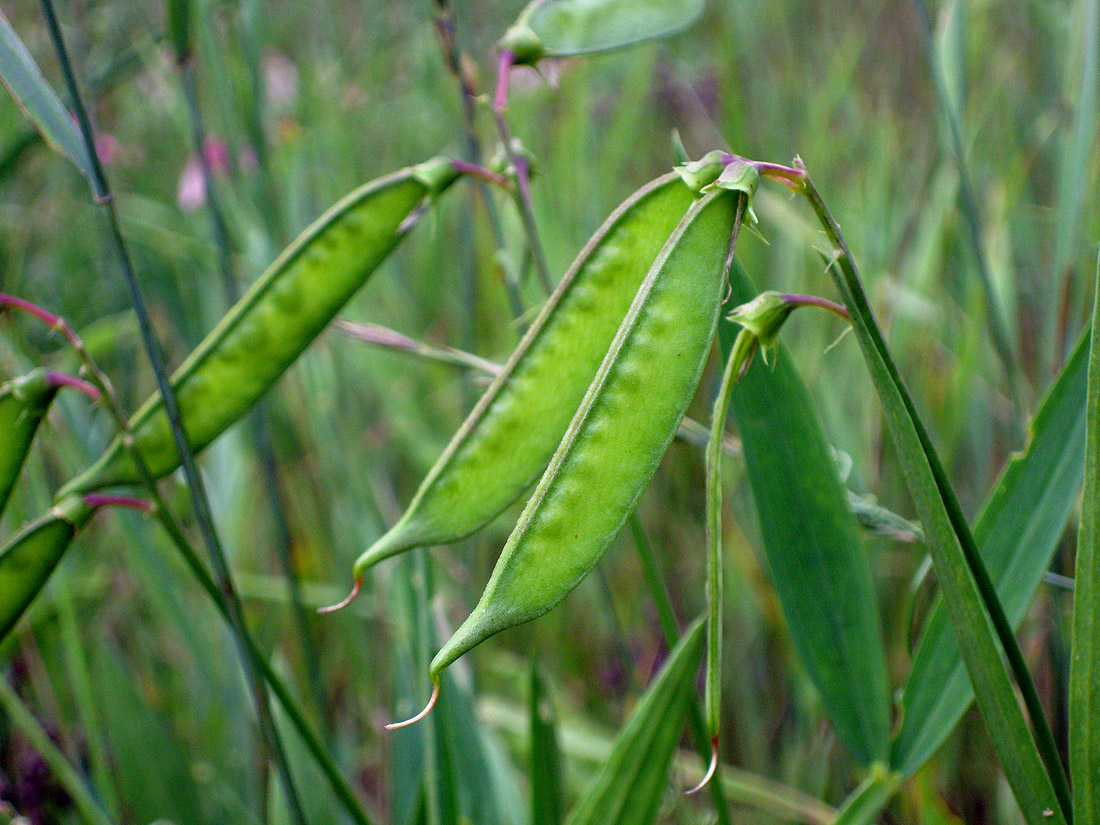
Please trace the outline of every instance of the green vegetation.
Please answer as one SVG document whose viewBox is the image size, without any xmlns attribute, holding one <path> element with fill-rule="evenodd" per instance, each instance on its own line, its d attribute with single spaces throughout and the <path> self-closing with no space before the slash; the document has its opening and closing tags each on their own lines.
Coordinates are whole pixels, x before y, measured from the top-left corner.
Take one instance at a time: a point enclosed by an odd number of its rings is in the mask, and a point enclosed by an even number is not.
<svg viewBox="0 0 1100 825">
<path fill-rule="evenodd" d="M 0 13 L 0 204 L 0 821 L 554 825 L 568 823 L 973 822 L 1100 825 L 1097 592 L 1100 582 L 1100 344 L 1096 262 L 1100 0 L 1022 9 L 915 0 L 869 8 L 780 0 L 759 8 L 716 0 L 535 0 L 531 4 L 210 2 L 41 4 Z"/>
</svg>

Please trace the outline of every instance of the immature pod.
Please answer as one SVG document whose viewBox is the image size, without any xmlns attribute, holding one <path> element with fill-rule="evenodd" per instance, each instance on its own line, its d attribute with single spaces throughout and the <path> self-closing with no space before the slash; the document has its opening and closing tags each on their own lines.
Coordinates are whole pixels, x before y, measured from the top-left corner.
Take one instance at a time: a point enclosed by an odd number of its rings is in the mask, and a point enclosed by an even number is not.
<svg viewBox="0 0 1100 825">
<path fill-rule="evenodd" d="M 471 615 L 433 659 L 428 675 L 436 686 L 441 672 L 468 650 L 494 634 L 544 614 L 564 598 L 594 566 L 616 536 L 664 454 L 694 392 L 715 331 L 736 232 L 747 199 L 745 193 L 717 189 L 694 204 L 667 241 L 642 284 L 565 435 L 502 552 L 484 594 Z"/>
<path fill-rule="evenodd" d="M 22 468 L 35 434 L 58 390 L 58 385 L 50 381 L 48 371 L 39 367 L 27 375 L 5 382 L 0 388 L 0 516 L 2 514 Z"/>
<path fill-rule="evenodd" d="M 71 496 L 60 502 L 47 513 L 12 536 L 0 547 L 0 642 L 4 639 L 45 583 L 65 552 L 76 533 L 91 517 L 93 510 L 80 496 Z"/>
<path fill-rule="evenodd" d="M 310 344 L 407 233 L 421 213 L 423 204 L 446 189 L 458 175 L 451 160 L 440 158 L 380 178 L 347 195 L 300 235 L 275 261 L 177 369 L 171 380 L 190 445 L 197 453 L 239 419 L 259 399 Z M 159 392 L 148 400 L 130 419 L 130 429 L 154 479 L 177 469 L 180 459 Z M 140 478 L 121 439 L 117 437 L 94 465 L 64 487 L 58 497 L 112 485 L 138 482 Z"/>
<path fill-rule="evenodd" d="M 608 348 L 640 284 L 664 243 L 697 195 L 672 172 L 642 187 L 615 210 L 581 251 L 505 365 L 431 469 L 401 519 L 357 560 L 354 570 L 356 581 L 376 562 L 412 547 L 453 542 L 477 530 L 517 499 L 546 467 Z"/>
</svg>

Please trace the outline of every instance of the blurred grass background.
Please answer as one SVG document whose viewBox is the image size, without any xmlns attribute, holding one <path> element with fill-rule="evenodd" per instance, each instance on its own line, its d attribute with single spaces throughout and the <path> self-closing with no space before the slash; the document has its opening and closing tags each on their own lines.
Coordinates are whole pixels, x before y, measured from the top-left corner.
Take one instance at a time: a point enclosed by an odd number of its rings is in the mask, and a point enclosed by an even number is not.
<svg viewBox="0 0 1100 825">
<path fill-rule="evenodd" d="M 1095 33 L 1087 22 L 1090 2 L 944 3 L 932 8 L 933 47 L 946 95 L 958 111 L 987 270 L 1013 352 L 1009 370 L 998 359 L 960 196 L 960 174 L 913 2 L 710 2 L 704 18 L 677 38 L 605 56 L 561 61 L 515 74 L 509 123 L 538 160 L 533 202 L 553 273 L 559 274 L 619 200 L 673 164 L 672 129 L 694 157 L 716 147 L 779 163 L 801 155 L 849 239 L 889 342 L 970 515 L 976 512 L 1009 454 L 1022 445 L 1029 414 L 1085 325 L 1100 217 L 1097 200 Z M 269 784 L 230 636 L 161 535 L 138 516 L 106 514 L 84 533 L 3 653 L 5 676 L 121 822 L 264 822 Z M 434 2 L 197 2 L 195 67 L 209 155 L 228 220 L 242 287 L 321 211 L 359 183 L 437 154 L 464 154 L 461 99 L 433 29 Z M 202 466 L 256 635 L 294 686 L 372 815 L 383 821 L 416 821 L 406 782 L 415 750 L 379 730 L 426 681 L 411 652 L 407 581 L 430 568 L 439 636 L 474 605 L 518 509 L 463 544 L 430 551 L 428 568 L 400 559 L 383 564 L 351 611 L 306 622 L 318 665 L 303 646 L 277 557 L 280 540 L 253 443 L 242 426 L 207 450 Z M 292 559 L 310 607 L 342 596 L 352 561 L 398 514 L 478 393 L 477 377 L 363 345 L 331 329 L 284 378 L 266 405 Z M 178 363 L 227 307 L 183 98 L 158 4 L 82 0 L 61 8 L 131 247 L 171 363 Z M 559 610 L 481 646 L 456 673 L 476 690 L 484 749 L 503 810 L 524 821 L 528 661 L 536 659 L 562 721 L 570 799 L 666 653 L 630 538 L 626 535 Z M 0 98 L 0 287 L 64 315 L 88 340 L 130 410 L 152 391 L 124 293 L 83 180 L 38 141 L 13 100 Z M 725 761 L 836 806 L 859 779 L 796 662 L 760 557 L 750 494 L 731 461 Z M 497 199 L 506 244 L 499 253 L 474 187 L 452 192 L 360 293 L 343 315 L 502 361 L 519 338 L 501 280 L 522 267 L 523 235 L 512 206 Z M 809 314 L 784 334 L 854 489 L 907 516 L 912 514 L 855 341 Z M 884 816 L 891 822 L 1014 822 L 1013 809 L 974 711 Z M 702 451 L 676 441 L 639 507 L 682 623 L 703 609 Z M 738 256 L 760 286 L 829 295 L 810 213 L 778 187 L 764 187 L 756 205 L 766 243 L 746 235 Z M 110 421 L 79 398 L 62 397 L 0 529 L 6 534 L 50 505 L 53 492 L 109 439 Z M 867 537 L 881 591 L 893 683 L 900 684 L 931 585 L 920 577 L 920 546 Z M 20 734 L 0 718 L 0 795 L 35 822 L 77 821 L 63 793 Z M 1066 597 L 1045 585 L 1020 636 L 1064 743 Z M 490 48 L 521 8 L 518 2 L 464 2 L 455 7 L 457 38 L 480 90 L 495 80 Z M 0 333 L 0 375 L 67 360 L 56 340 L 25 321 L 5 318 Z M 46 32 L 31 3 L 5 12 L 58 90 L 62 88 Z M 680 800 L 669 791 L 667 822 L 710 822 L 709 799 Z M 306 779 L 311 822 L 343 822 L 324 785 Z M 705 421 L 714 381 L 706 380 L 692 414 Z M 1068 531 L 1055 570 L 1069 572 L 1074 530 Z M 743 809 L 737 822 L 777 822 L 769 813 Z M 487 110 L 478 121 L 488 151 L 495 143 Z M 541 298 L 533 277 L 522 288 L 528 309 Z M 267 819 L 278 822 L 277 792 Z"/>
</svg>

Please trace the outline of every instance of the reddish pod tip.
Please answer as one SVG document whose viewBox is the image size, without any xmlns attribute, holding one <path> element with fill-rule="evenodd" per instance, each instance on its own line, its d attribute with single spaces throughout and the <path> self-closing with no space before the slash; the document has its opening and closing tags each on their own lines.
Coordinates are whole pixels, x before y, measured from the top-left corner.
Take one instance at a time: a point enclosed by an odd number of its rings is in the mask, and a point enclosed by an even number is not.
<svg viewBox="0 0 1100 825">
<path fill-rule="evenodd" d="M 700 782 L 695 786 L 689 790 L 685 791 L 685 795 L 693 795 L 705 787 L 710 781 L 715 774 L 718 762 L 718 737 L 712 738 L 712 753 L 710 762 L 706 773 Z"/>
<path fill-rule="evenodd" d="M 357 576 L 354 581 L 353 587 L 350 593 L 341 601 L 335 604 L 317 609 L 318 614 L 326 614 L 338 611 L 349 605 L 357 596 L 361 588 L 362 580 L 360 576 Z"/>
<path fill-rule="evenodd" d="M 437 701 L 439 695 L 440 687 L 439 683 L 433 683 L 433 689 L 429 700 L 424 709 L 414 716 L 404 721 L 392 723 L 385 725 L 385 730 L 393 730 L 405 727 L 413 724 L 424 718 L 433 708 Z"/>
</svg>

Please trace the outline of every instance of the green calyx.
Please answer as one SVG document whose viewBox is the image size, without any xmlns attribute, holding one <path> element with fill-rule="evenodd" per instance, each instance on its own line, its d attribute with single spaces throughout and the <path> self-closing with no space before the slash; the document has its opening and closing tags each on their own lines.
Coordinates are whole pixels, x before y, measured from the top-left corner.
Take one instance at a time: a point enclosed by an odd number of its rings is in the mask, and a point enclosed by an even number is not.
<svg viewBox="0 0 1100 825">
<path fill-rule="evenodd" d="M 713 150 L 698 160 L 685 163 L 675 167 L 675 171 L 689 188 L 696 192 L 700 192 L 705 187 L 715 182 L 722 174 L 728 160 L 728 154 L 720 150 Z"/>
<path fill-rule="evenodd" d="M 416 179 L 424 185 L 428 190 L 429 195 L 435 196 L 446 190 L 460 175 L 451 159 L 447 157 L 440 156 L 428 160 L 413 167 L 413 173 Z"/>
<path fill-rule="evenodd" d="M 791 313 L 798 305 L 790 300 L 789 296 L 773 291 L 765 291 L 752 300 L 735 308 L 728 316 L 729 320 L 736 322 L 757 338 L 760 345 L 766 349 L 774 347 L 781 328 Z"/>
<path fill-rule="evenodd" d="M 522 18 L 511 26 L 500 40 L 497 46 L 503 51 L 511 52 L 513 65 L 534 65 L 547 53 L 540 37 L 526 23 Z"/>
<path fill-rule="evenodd" d="M 3 384 L 0 388 L 0 392 L 8 392 L 15 399 L 33 408 L 47 405 L 56 389 L 49 382 L 47 371 L 43 368 L 36 368 L 25 375 L 13 378 Z"/>
<path fill-rule="evenodd" d="M 701 190 L 705 192 L 720 189 L 745 192 L 746 198 L 750 201 L 755 193 L 759 182 L 760 176 L 756 167 L 750 162 L 741 159 L 737 159 L 725 165 L 716 179 Z"/>
<path fill-rule="evenodd" d="M 83 527 L 93 515 L 94 508 L 87 503 L 82 495 L 72 494 L 64 497 L 54 505 L 53 512 L 59 519 L 68 523 L 76 529 Z"/>
</svg>

